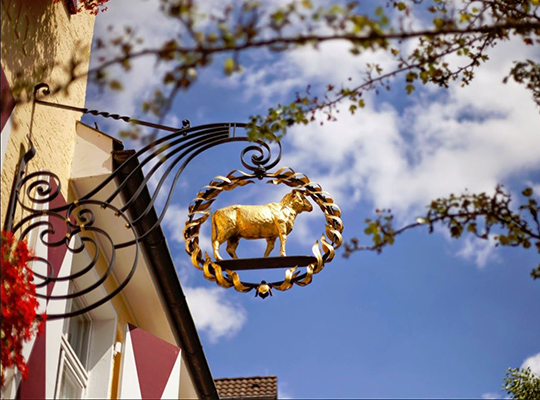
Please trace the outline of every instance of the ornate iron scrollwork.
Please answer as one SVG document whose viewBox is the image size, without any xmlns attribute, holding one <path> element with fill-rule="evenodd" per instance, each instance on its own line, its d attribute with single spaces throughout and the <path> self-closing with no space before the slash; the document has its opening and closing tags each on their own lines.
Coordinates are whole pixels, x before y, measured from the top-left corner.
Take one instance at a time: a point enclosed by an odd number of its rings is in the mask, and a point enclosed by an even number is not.
<svg viewBox="0 0 540 400">
<path fill-rule="evenodd" d="M 47 301 L 75 298 L 89 293 L 99 288 L 114 271 L 118 253 L 121 249 L 134 248 L 132 264 L 127 275 L 117 282 L 116 288 L 101 298 L 74 312 L 47 315 L 49 320 L 75 316 L 91 310 L 112 299 L 127 285 L 134 274 L 139 256 L 139 244 L 161 223 L 170 204 L 172 195 L 181 174 L 189 163 L 197 156 L 206 150 L 222 144 L 236 142 L 248 142 L 247 137 L 238 135 L 238 131 L 247 129 L 247 123 L 217 123 L 192 127 L 186 119 L 181 129 L 169 127 L 105 112 L 44 101 L 42 97 L 50 93 L 49 86 L 41 83 L 35 87 L 33 108 L 37 105 L 64 109 L 104 117 L 172 132 L 143 147 L 128 158 L 98 185 L 77 200 L 59 205 L 54 204 L 61 192 L 61 182 L 57 175 L 49 171 L 40 171 L 25 175 L 26 166 L 36 152 L 31 139 L 33 124 L 33 113 L 29 141 L 29 151 L 21 158 L 15 178 L 5 222 L 5 229 L 12 231 L 18 239 L 29 239 L 32 232 L 37 232 L 37 241 L 46 248 L 64 248 L 75 255 L 86 250 L 91 256 L 87 265 L 68 275 L 60 276 L 54 265 L 47 258 L 40 256 L 34 260 L 35 265 L 42 264 L 43 268 L 36 268 L 37 288 L 44 288 L 56 282 L 72 280 L 90 273 L 103 255 L 99 248 L 107 248 L 109 252 L 105 269 L 92 284 L 64 295 L 55 295 L 48 292 L 37 294 Z M 252 142 L 242 153 L 242 163 L 247 168 L 260 174 L 277 164 L 281 156 L 281 145 L 277 157 L 272 158 L 270 146 L 263 142 Z M 104 217 L 97 216 L 107 211 L 130 232 L 129 239 L 120 241 L 100 226 L 100 221 Z M 167 188 L 166 180 L 169 176 L 172 180 L 164 205 L 154 225 L 142 232 L 137 227 L 154 209 L 158 194 Z M 158 182 L 153 195 L 142 212 L 136 215 L 132 211 L 133 204 L 143 195 L 149 181 L 156 178 Z M 126 187 L 143 168 L 148 168 L 138 186 L 130 197 L 118 202 Z M 13 221 L 17 205 L 24 210 L 24 216 L 18 221 Z M 105 188 L 114 182 L 116 187 L 105 195 Z M 134 165 L 126 175 L 124 166 Z M 251 154 L 250 162 L 244 159 Z"/>
<path fill-rule="evenodd" d="M 47 301 L 73 299 L 103 288 L 105 281 L 113 274 L 117 281 L 112 290 L 75 311 L 47 315 L 49 320 L 74 316 L 90 311 L 110 300 L 124 289 L 134 275 L 140 255 L 140 244 L 161 224 L 169 206 L 179 177 L 191 161 L 206 150 L 226 143 L 249 142 L 240 154 L 241 163 L 250 173 L 236 172 L 212 181 L 205 191 L 200 193 L 190 209 L 184 235 L 187 241 L 186 249 L 196 267 L 204 270 L 206 277 L 225 287 L 233 287 L 243 293 L 255 289 L 263 297 L 272 289 L 287 290 L 294 284 L 302 286 L 311 282 L 313 274 L 318 273 L 334 256 L 334 251 L 341 243 L 342 226 L 339 209 L 318 185 L 312 183 L 303 175 L 288 169 L 281 169 L 274 173 L 267 172 L 279 163 L 282 151 L 281 144 L 277 141 L 277 154 L 272 155 L 272 146 L 262 141 L 250 142 L 246 135 L 238 135 L 239 131 L 246 130 L 248 123 L 216 123 L 192 127 L 188 120 L 184 120 L 182 128 L 169 127 L 105 112 L 44 101 L 42 97 L 51 93 L 47 84 L 40 84 L 35 87 L 33 111 L 37 105 L 79 112 L 145 126 L 170 132 L 129 156 L 103 181 L 76 200 L 69 202 L 58 202 L 61 191 L 61 180 L 51 171 L 42 171 L 25 174 L 26 165 L 36 153 L 32 141 L 33 113 L 30 127 L 29 150 L 21 159 L 15 178 L 6 216 L 5 229 L 10 230 L 20 239 L 30 239 L 34 231 L 39 245 L 49 249 L 64 249 L 74 254 L 88 254 L 87 263 L 66 275 L 59 274 L 59 266 L 52 263 L 47 257 L 39 256 L 34 259 L 39 296 Z M 259 267 L 288 267 L 284 281 L 258 284 L 241 282 L 233 270 L 250 269 L 245 260 L 231 264 L 229 259 L 212 263 L 207 256 L 205 260 L 198 246 L 199 225 L 208 217 L 207 209 L 218 194 L 254 179 L 266 179 L 303 190 L 323 211 L 327 222 L 325 235 L 319 241 L 313 247 L 314 256 L 298 256 L 270 264 L 259 259 Z M 48 288 L 57 282 L 79 279 L 90 274 L 94 276 L 94 282 L 64 294 L 55 294 Z M 121 251 L 133 249 L 131 268 L 121 278 L 116 274 L 115 265 Z M 167 190 L 165 202 L 154 222 L 149 227 L 147 218 L 154 213 L 158 195 Z M 125 228 L 124 233 L 116 235 L 102 226 L 108 221 Z M 157 181 L 153 195 L 148 196 L 147 186 L 152 178 Z M 22 219 L 13 221 L 17 205 L 24 210 Z M 147 196 L 143 207 L 133 207 Z M 304 273 L 297 271 L 298 265 L 307 267 Z M 98 263 L 105 266 L 96 273 Z M 223 276 L 222 268 L 228 273 Z"/>
</svg>

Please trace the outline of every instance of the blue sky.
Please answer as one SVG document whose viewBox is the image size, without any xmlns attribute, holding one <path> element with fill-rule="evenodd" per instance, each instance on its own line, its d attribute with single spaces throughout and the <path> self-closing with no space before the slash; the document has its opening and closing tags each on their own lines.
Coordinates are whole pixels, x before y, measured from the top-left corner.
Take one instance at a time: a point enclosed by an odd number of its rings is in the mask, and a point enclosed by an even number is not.
<svg viewBox="0 0 540 400">
<path fill-rule="evenodd" d="M 499 389 L 506 369 L 528 363 L 540 374 L 539 282 L 529 278 L 530 270 L 538 264 L 538 252 L 501 248 L 465 236 L 456 242 L 441 228 L 431 235 L 424 229 L 408 232 L 380 255 L 361 251 L 344 260 L 340 254 L 306 287 L 277 293 L 265 300 L 218 287 L 191 266 L 181 236 L 190 200 L 214 177 L 242 167 L 239 157 L 242 145 L 227 145 L 199 156 L 184 172 L 163 226 L 215 378 L 276 374 L 281 398 L 403 398 L 407 397 L 454 398 L 505 397 Z M 343 109 L 338 122 L 294 128 L 283 141 L 284 153 L 282 164 L 304 173 L 331 193 L 342 210 L 346 239 L 358 235 L 363 243 L 363 219 L 373 217 L 375 208 L 391 207 L 399 223 L 409 223 L 424 212 L 429 200 L 452 193 L 490 191 L 501 182 L 516 196 L 526 185 L 535 186 L 540 194 L 540 116 L 528 93 L 521 86 L 500 83 L 515 59 L 540 58 L 539 49 L 515 41 L 501 44 L 490 52 L 490 62 L 481 69 L 472 85 L 464 89 L 456 86 L 444 91 L 426 87 L 406 97 L 399 79 L 390 95 L 380 98 L 368 94 L 366 108 L 350 117 Z M 253 113 L 262 113 L 277 101 L 285 101 L 308 84 L 342 83 L 349 76 L 358 76 L 366 62 L 378 62 L 390 69 L 393 61 L 381 53 L 366 53 L 360 59 L 349 57 L 347 44 L 337 43 L 322 46 L 320 52 L 304 49 L 276 56 L 263 52 L 247 54 L 243 74 L 226 79 L 219 64 L 200 73 L 199 80 L 188 92 L 180 93 L 166 122 L 177 127 L 187 117 L 194 126 L 213 122 L 244 121 Z M 178 29 L 157 11 L 158 1 L 112 0 L 107 11 L 96 18 L 95 37 L 103 36 L 111 23 L 118 29 L 130 23 L 150 46 L 171 37 Z M 139 103 L 159 84 L 153 59 L 145 59 L 135 64 L 129 76 L 121 72 L 125 88 L 122 92 L 101 93 L 90 85 L 86 107 L 140 117 Z M 311 247 L 324 231 L 324 223 L 319 211 L 300 215 L 287 246 L 288 254 L 311 254 Z M 251 185 L 223 196 L 215 207 L 236 203 L 259 204 L 279 200 L 286 189 Z M 263 255 L 264 243 L 240 242 L 240 256 Z M 97 119 L 100 129 L 114 136 L 124 125 Z M 204 6 L 216 13 L 222 2 L 206 1 Z M 202 235 L 202 248 L 209 250 L 209 228 Z"/>
</svg>

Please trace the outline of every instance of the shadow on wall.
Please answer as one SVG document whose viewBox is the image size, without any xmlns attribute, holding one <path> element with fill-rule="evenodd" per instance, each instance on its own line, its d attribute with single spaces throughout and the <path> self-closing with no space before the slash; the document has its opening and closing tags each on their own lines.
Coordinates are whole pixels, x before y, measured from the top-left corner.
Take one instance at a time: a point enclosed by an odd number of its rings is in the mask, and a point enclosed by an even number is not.
<svg viewBox="0 0 540 400">
<path fill-rule="evenodd" d="M 2 0 L 1 20 L 2 40 L 2 67 L 6 73 L 10 72 L 11 80 L 11 89 L 14 97 L 21 102 L 30 98 L 35 84 L 44 81 L 52 83 L 51 77 L 54 68 L 71 68 L 71 65 L 59 65 L 56 60 L 67 58 L 58 52 L 74 51 L 71 49 L 59 48 L 60 36 L 65 29 L 58 23 L 64 19 L 68 24 L 71 16 L 64 1 L 58 4 L 53 4 L 52 0 L 47 1 L 25 0 Z M 59 11 L 65 12 L 66 18 L 54 14 Z M 82 50 L 79 45 L 73 49 Z M 71 71 L 66 71 L 69 75 Z"/>
</svg>

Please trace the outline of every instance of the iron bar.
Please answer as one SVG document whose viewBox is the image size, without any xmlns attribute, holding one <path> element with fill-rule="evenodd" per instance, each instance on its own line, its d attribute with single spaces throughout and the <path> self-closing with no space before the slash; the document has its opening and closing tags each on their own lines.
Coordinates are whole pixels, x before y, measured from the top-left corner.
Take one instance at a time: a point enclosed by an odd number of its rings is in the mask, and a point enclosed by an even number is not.
<svg viewBox="0 0 540 400">
<path fill-rule="evenodd" d="M 267 269 L 289 268 L 294 267 L 301 267 L 309 265 L 317 261 L 316 257 L 310 256 L 282 256 L 278 257 L 252 258 L 233 259 L 221 260 L 214 262 L 224 269 L 232 271 L 248 270 Z"/>
</svg>

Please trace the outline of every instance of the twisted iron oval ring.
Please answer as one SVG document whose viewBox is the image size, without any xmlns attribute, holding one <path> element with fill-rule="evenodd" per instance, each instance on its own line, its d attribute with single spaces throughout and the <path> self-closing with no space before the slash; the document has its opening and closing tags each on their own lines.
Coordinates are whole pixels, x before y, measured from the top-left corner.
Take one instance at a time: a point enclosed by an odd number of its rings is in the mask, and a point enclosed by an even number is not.
<svg viewBox="0 0 540 400">
<path fill-rule="evenodd" d="M 205 278 L 225 288 L 233 287 L 240 292 L 249 292 L 255 288 L 257 293 L 263 295 L 271 288 L 282 291 L 288 290 L 295 284 L 299 286 L 305 286 L 312 282 L 313 275 L 319 273 L 324 267 L 326 263 L 332 261 L 335 255 L 335 250 L 341 245 L 343 226 L 341 219 L 341 210 L 319 185 L 311 182 L 304 174 L 297 173 L 290 168 L 285 167 L 272 174 L 265 173 L 263 178 L 269 178 L 267 183 L 282 184 L 301 190 L 317 204 L 325 216 L 325 231 L 312 247 L 312 251 L 316 261 L 307 265 L 304 273 L 298 272 L 298 265 L 286 270 L 284 280 L 270 283 L 263 281 L 259 283 L 244 282 L 240 280 L 238 273 L 228 269 L 223 270 L 217 261 L 213 261 L 207 253 L 203 253 L 199 245 L 199 235 L 201 226 L 210 216 L 210 207 L 220 193 L 224 191 L 229 191 L 252 182 L 260 176 L 235 170 L 224 177 L 220 176 L 215 178 L 199 192 L 189 207 L 188 218 L 183 233 L 186 244 L 186 251 L 190 257 L 193 265 L 198 269 L 202 270 Z"/>
</svg>

